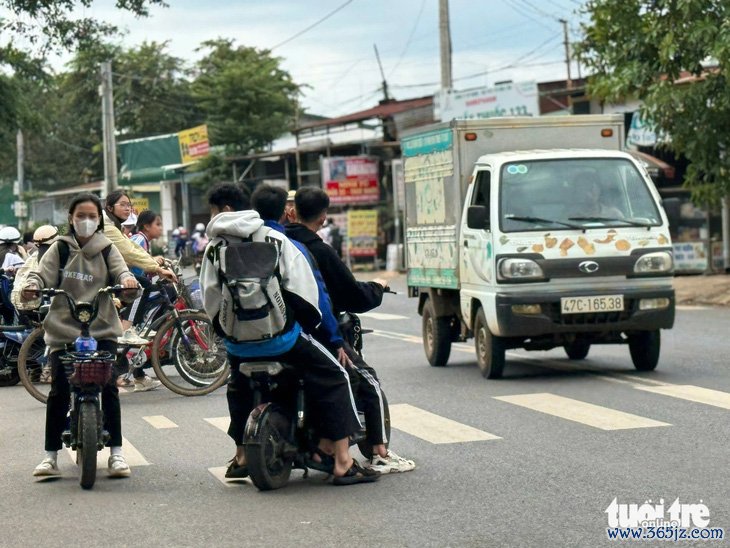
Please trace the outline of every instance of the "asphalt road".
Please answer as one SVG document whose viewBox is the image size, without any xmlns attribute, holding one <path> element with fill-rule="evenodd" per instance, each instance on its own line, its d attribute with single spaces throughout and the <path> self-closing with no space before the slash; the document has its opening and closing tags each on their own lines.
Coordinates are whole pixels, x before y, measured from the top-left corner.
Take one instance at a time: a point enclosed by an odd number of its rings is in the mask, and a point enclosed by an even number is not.
<svg viewBox="0 0 730 548">
<path fill-rule="evenodd" d="M 166 391 L 122 395 L 123 429 L 133 473 L 130 479 L 110 480 L 102 469 L 93 491 L 81 491 L 76 467 L 66 452 L 59 456 L 63 479 L 37 482 L 30 474 L 42 457 L 44 408 L 19 386 L 0 389 L 0 435 L 2 532 L 0 546 L 56 545 L 175 546 L 592 546 L 606 545 L 607 508 L 612 502 L 641 504 L 648 500 L 707 505 L 711 527 L 730 529 L 728 429 L 730 406 L 730 373 L 727 366 L 727 328 L 730 312 L 717 308 L 680 309 L 674 330 L 663 333 L 662 359 L 655 373 L 635 373 L 626 347 L 594 347 L 584 362 L 570 362 L 561 350 L 533 353 L 510 351 L 504 380 L 484 381 L 476 366 L 472 343 L 455 344 L 448 368 L 429 368 L 420 345 L 420 317 L 396 280 L 399 295 L 387 295 L 384 305 L 362 323 L 376 332 L 366 336 L 366 357 L 377 369 L 390 401 L 393 417 L 392 449 L 418 462 L 416 471 L 383 477 L 376 484 L 337 488 L 316 471 L 306 480 L 296 471 L 286 489 L 261 494 L 248 482 L 226 484 L 214 475 L 232 455 L 233 445 L 222 430 L 227 412 L 224 389 L 203 398 L 185 398 Z M 161 415 L 175 426 L 162 427 Z"/>
</svg>

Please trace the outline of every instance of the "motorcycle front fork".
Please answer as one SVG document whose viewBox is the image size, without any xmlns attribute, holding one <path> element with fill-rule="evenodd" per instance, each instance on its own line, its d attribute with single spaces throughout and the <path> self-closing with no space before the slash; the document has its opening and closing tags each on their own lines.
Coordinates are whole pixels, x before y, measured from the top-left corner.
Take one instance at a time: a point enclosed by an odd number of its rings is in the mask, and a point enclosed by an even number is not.
<svg viewBox="0 0 730 548">
<path fill-rule="evenodd" d="M 62 436 L 62 441 L 66 447 L 70 448 L 75 452 L 78 447 L 78 417 L 78 410 L 82 401 L 94 401 L 97 411 L 97 429 L 99 433 L 97 450 L 103 449 L 110 439 L 110 435 L 108 431 L 103 428 L 103 413 L 100 406 L 98 393 L 88 394 L 72 389 L 72 394 L 69 407 L 66 418 L 66 426 Z"/>
</svg>

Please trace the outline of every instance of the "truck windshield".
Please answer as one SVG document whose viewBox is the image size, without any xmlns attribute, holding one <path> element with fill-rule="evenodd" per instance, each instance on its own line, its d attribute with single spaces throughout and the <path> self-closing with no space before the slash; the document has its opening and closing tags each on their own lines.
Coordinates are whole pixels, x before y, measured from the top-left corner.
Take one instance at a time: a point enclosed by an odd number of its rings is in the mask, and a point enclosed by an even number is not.
<svg viewBox="0 0 730 548">
<path fill-rule="evenodd" d="M 586 159 L 570 159 L 540 160 L 508 163 L 502 166 L 500 188 L 500 227 L 503 232 L 570 229 L 575 226 L 582 228 L 639 226 L 646 227 L 661 225 L 660 213 L 645 181 L 633 163 L 623 158 L 590 158 Z"/>
</svg>

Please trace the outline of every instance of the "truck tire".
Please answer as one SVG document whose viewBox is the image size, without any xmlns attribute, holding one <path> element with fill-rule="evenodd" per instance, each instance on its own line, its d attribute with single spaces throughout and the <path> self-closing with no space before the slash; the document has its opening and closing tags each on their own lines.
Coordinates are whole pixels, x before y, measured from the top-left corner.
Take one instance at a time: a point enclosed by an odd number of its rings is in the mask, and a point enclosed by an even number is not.
<svg viewBox="0 0 730 548">
<path fill-rule="evenodd" d="M 474 330 L 475 340 L 475 346 L 478 364 L 483 377 L 490 379 L 498 379 L 502 377 L 505 361 L 505 355 L 506 349 L 503 340 L 499 337 L 492 334 L 489 329 L 483 309 L 479 308 L 476 318 Z"/>
<path fill-rule="evenodd" d="M 659 329 L 651 331 L 644 331 L 632 334 L 628 336 L 628 341 L 631 358 L 636 369 L 640 371 L 651 371 L 655 369 L 658 363 L 660 352 L 661 338 Z"/>
<path fill-rule="evenodd" d="M 451 333 L 450 318 L 446 317 L 437 317 L 431 300 L 427 299 L 424 305 L 422 315 L 422 336 L 425 353 L 430 365 L 434 367 L 441 367 L 446 366 L 450 355 L 451 347 Z"/>
<path fill-rule="evenodd" d="M 590 348 L 590 343 L 586 341 L 578 339 L 564 345 L 564 349 L 567 355 L 570 360 L 580 360 L 585 359 L 589 352 Z"/>
</svg>

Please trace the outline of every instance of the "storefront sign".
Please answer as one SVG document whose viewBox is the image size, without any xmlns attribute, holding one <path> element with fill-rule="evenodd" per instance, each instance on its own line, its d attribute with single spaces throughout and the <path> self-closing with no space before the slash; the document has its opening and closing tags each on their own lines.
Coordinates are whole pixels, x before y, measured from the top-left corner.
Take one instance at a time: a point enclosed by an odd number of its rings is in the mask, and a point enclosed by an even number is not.
<svg viewBox="0 0 730 548">
<path fill-rule="evenodd" d="M 673 253 L 675 272 L 703 272 L 707 268 L 708 260 L 706 246 L 703 242 L 683 242 L 683 243 L 673 243 Z"/>
<path fill-rule="evenodd" d="M 627 142 L 629 145 L 650 147 L 656 145 L 657 141 L 657 136 L 652 123 L 642 118 L 639 112 L 634 112 L 632 116 L 630 128 L 627 137 Z"/>
<path fill-rule="evenodd" d="M 331 205 L 360 204 L 367 204 L 378 203 L 380 196 L 380 191 L 378 181 L 378 164 L 377 159 L 364 156 L 356 156 L 352 157 L 336 157 L 322 158 L 322 175 L 323 187 L 330 198 Z"/>
<path fill-rule="evenodd" d="M 465 91 L 442 91 L 436 94 L 437 103 L 436 108 L 437 117 L 442 121 L 447 122 L 453 119 L 483 119 L 496 117 L 517 116 L 539 116 L 539 95 L 536 81 L 515 83 L 510 82 L 493 87 L 477 88 Z"/>
<path fill-rule="evenodd" d="M 376 256 L 377 252 L 378 220 L 377 210 L 349 210 L 347 216 L 348 241 L 349 243 L 348 253 L 354 257 L 361 257 Z"/>
<path fill-rule="evenodd" d="M 143 211 L 149 209 L 149 198 L 134 198 L 131 199 L 133 211 L 138 215 Z"/>
<path fill-rule="evenodd" d="M 181 159 L 183 164 L 195 161 L 209 155 L 209 146 L 207 125 L 202 125 L 196 127 L 184 130 L 178 133 L 180 148 Z"/>
</svg>

